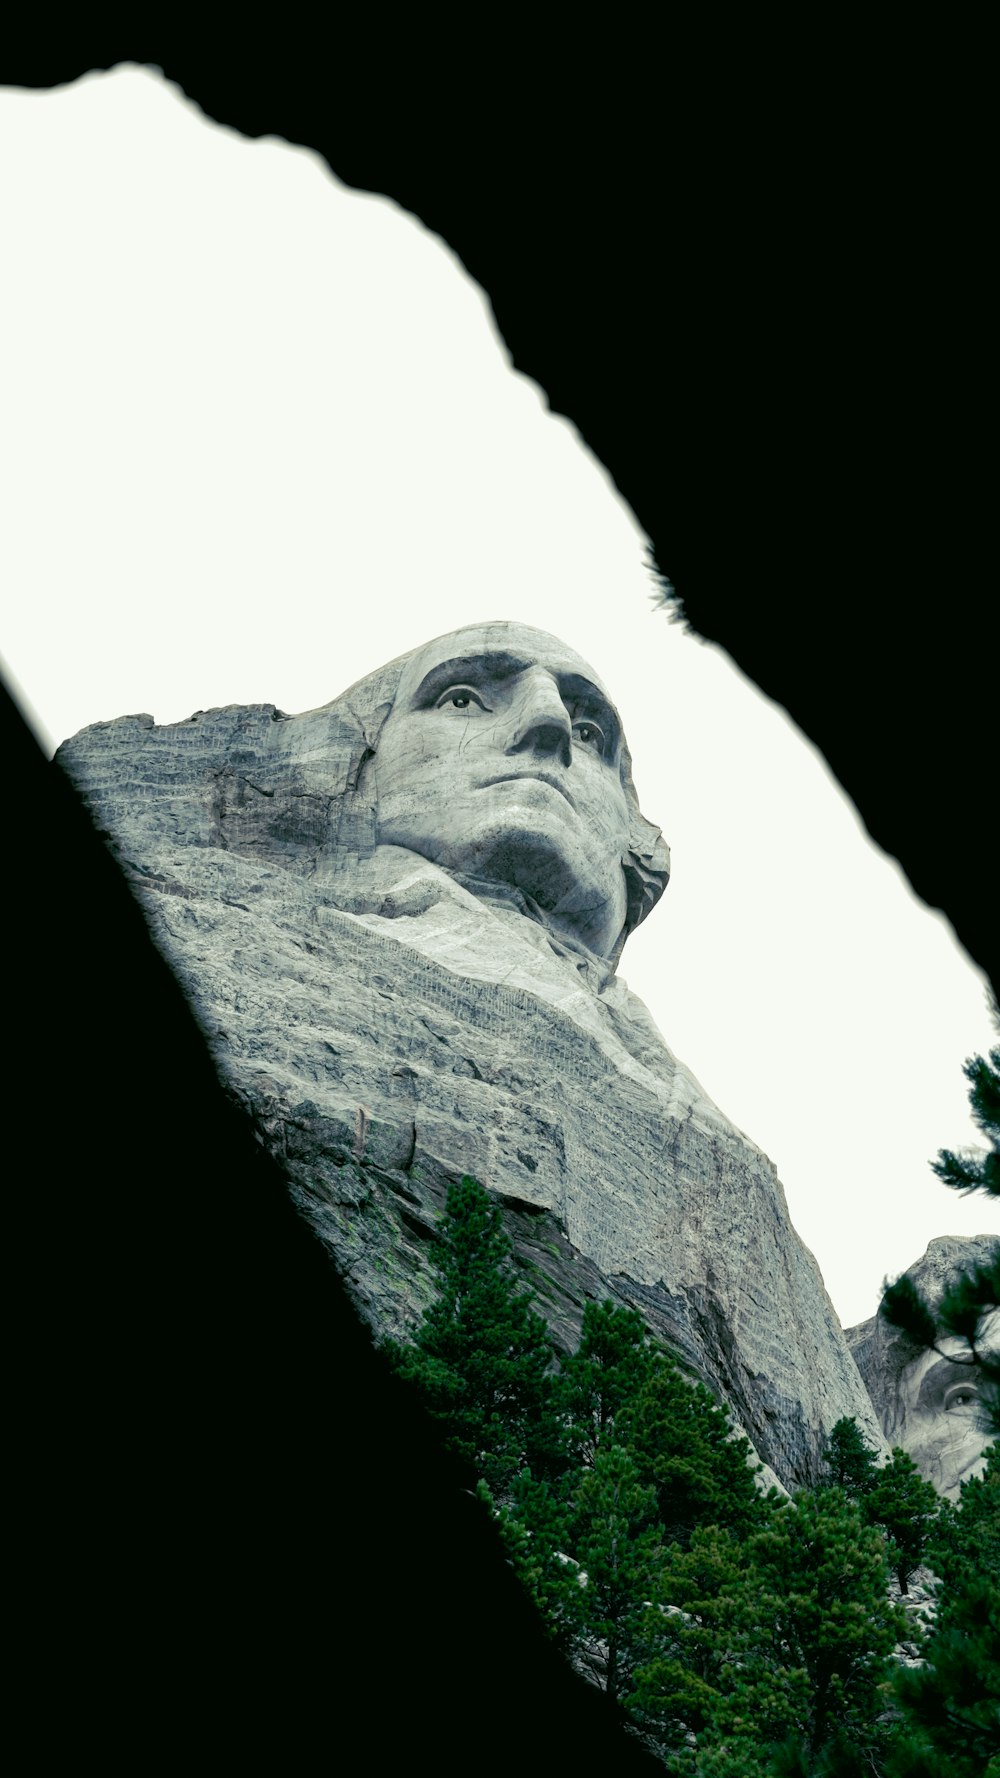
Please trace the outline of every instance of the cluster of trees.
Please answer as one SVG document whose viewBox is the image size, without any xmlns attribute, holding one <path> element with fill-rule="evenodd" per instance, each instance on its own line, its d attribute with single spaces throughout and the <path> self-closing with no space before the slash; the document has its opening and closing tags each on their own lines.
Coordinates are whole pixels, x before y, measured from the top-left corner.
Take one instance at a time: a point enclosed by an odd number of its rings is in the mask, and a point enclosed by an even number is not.
<svg viewBox="0 0 1000 1778">
<path fill-rule="evenodd" d="M 928 1546 L 927 1559 L 939 1579 L 937 1610 L 932 1632 L 923 1649 L 923 1665 L 898 1673 L 895 1684 L 901 1716 L 894 1742 L 893 1778 L 996 1778 L 1000 1778 L 1000 1443 L 990 1446 L 984 1475 L 963 1483 L 959 1507 L 944 1502 Z"/>
<path fill-rule="evenodd" d="M 609 1303 L 587 1305 L 578 1349 L 558 1363 L 544 1321 L 518 1277 L 499 1208 L 472 1178 L 451 1187 L 436 1254 L 440 1291 L 410 1346 L 392 1346 L 393 1360 L 419 1393 L 494 1519 L 506 1550 L 552 1637 L 659 1754 L 668 1771 L 698 1778 L 764 1778 L 768 1775 L 955 1773 L 1000 1776 L 999 1472 L 994 1448 L 984 1479 L 964 1487 L 960 1510 L 944 1505 L 901 1450 L 880 1468 L 853 1421 L 842 1421 L 829 1438 L 824 1483 L 791 1499 L 760 1487 L 749 1447 L 704 1388 L 649 1337 L 640 1315 Z M 890 1569 L 904 1592 L 917 1566 L 930 1559 L 945 1586 L 923 1666 L 906 1672 L 892 1656 L 898 1642 L 918 1634 L 890 1595 Z"/>
<path fill-rule="evenodd" d="M 825 1484 L 839 1487 L 859 1508 L 866 1523 L 875 1525 L 884 1533 L 886 1560 L 903 1596 L 907 1593 L 909 1581 L 924 1562 L 943 1504 L 934 1487 L 922 1478 L 911 1458 L 899 1446 L 893 1449 L 889 1462 L 881 1468 L 853 1418 L 844 1418 L 833 1428 L 825 1452 Z"/>
</svg>

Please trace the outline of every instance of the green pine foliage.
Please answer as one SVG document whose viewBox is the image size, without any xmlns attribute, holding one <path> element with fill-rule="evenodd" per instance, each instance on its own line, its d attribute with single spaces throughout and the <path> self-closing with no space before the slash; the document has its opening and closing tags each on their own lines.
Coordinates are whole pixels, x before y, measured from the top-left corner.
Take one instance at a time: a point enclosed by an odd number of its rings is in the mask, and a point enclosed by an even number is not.
<svg viewBox="0 0 1000 1778">
<path fill-rule="evenodd" d="M 981 1056 L 971 1056 L 962 1067 L 970 1086 L 969 1096 L 972 1118 L 989 1146 L 983 1155 L 958 1154 L 946 1149 L 940 1150 L 936 1161 L 931 1163 L 932 1169 L 945 1184 L 963 1194 L 981 1190 L 992 1196 L 1000 1196 L 1000 1045 L 990 1049 L 988 1060 Z"/>
<path fill-rule="evenodd" d="M 822 1455 L 824 1473 L 820 1486 L 839 1486 L 855 1503 L 864 1500 L 872 1491 L 878 1479 L 877 1452 L 866 1442 L 855 1417 L 843 1417 L 832 1429 Z"/>
<path fill-rule="evenodd" d="M 899 1671 L 894 1689 L 902 1718 L 888 1771 L 892 1778 L 938 1778 L 943 1771 L 956 1778 L 1000 1778 L 1000 1444 L 989 1448 L 984 1474 L 963 1483 L 958 1504 L 943 1503 L 928 1543 L 927 1559 L 940 1581 L 935 1621 L 919 1668 Z"/>
<path fill-rule="evenodd" d="M 923 1666 L 898 1672 L 895 1694 L 904 1714 L 889 1770 L 894 1778 L 938 1778 L 945 1772 L 953 1778 L 1000 1778 L 1000 1589 L 986 1578 L 965 1577 L 949 1597 L 947 1610 L 926 1644 Z"/>
<path fill-rule="evenodd" d="M 939 1331 L 935 1316 L 923 1299 L 909 1275 L 905 1273 L 892 1283 L 885 1283 L 879 1312 L 891 1323 L 903 1330 L 917 1347 L 931 1348 L 935 1346 Z"/>
<path fill-rule="evenodd" d="M 789 1500 L 758 1487 L 748 1448 L 703 1386 L 688 1379 L 632 1309 L 588 1304 L 577 1350 L 562 1360 L 558 1373 L 546 1328 L 518 1277 L 498 1206 L 473 1179 L 451 1187 L 435 1259 L 441 1291 L 409 1348 L 392 1347 L 396 1364 L 418 1389 L 449 1444 L 464 1460 L 508 1554 L 554 1642 L 605 1691 L 609 1707 L 631 1720 L 678 1778 L 940 1778 L 999 1777 L 1000 1621 L 1000 1459 L 992 1448 L 983 1478 L 965 1483 L 958 1506 L 943 1505 L 901 1450 L 881 1469 L 853 1419 L 839 1421 L 826 1443 L 823 1484 Z M 896 1671 L 891 1651 L 909 1632 L 903 1612 L 888 1600 L 887 1553 L 904 1591 L 915 1567 L 925 1561 L 941 1579 L 937 1616 L 923 1667 Z"/>
<path fill-rule="evenodd" d="M 633 1710 L 643 1726 L 657 1725 L 677 1772 L 742 1775 L 871 1769 L 887 1736 L 879 1721 L 885 1707 L 891 1652 L 904 1627 L 902 1612 L 888 1601 L 883 1539 L 838 1487 L 807 1492 L 771 1512 L 769 1527 L 742 1540 L 718 1531 L 696 1531 L 687 1550 L 672 1553 L 664 1564 L 654 1612 L 645 1619 L 653 1657 L 638 1670 Z"/>
<path fill-rule="evenodd" d="M 924 1561 L 943 1504 L 935 1488 L 921 1476 L 912 1459 L 900 1447 L 895 1447 L 887 1464 L 876 1473 L 876 1480 L 864 1500 L 865 1515 L 869 1522 L 881 1528 L 887 1538 L 887 1560 L 903 1594 L 907 1593 L 909 1580 Z"/>
<path fill-rule="evenodd" d="M 906 1274 L 885 1287 L 880 1311 L 890 1322 L 902 1329 L 917 1346 L 941 1351 L 939 1343 L 943 1337 L 954 1336 L 966 1341 L 967 1354 L 962 1361 L 968 1364 L 979 1395 L 984 1428 L 995 1437 L 1000 1436 L 1000 1350 L 986 1338 L 988 1318 L 1000 1303 L 1000 1242 L 996 1244 L 987 1265 L 977 1265 L 960 1275 L 946 1292 L 935 1314 L 921 1296 L 913 1282 Z M 958 1358 L 954 1351 L 945 1355 Z"/>
<path fill-rule="evenodd" d="M 946 1622 L 951 1597 L 968 1579 L 985 1578 L 992 1586 L 1000 1588 L 1000 1442 L 988 1447 L 983 1476 L 968 1479 L 961 1486 L 959 1503 L 943 1502 L 929 1542 L 928 1563 L 942 1584 L 942 1599 L 937 1616 L 937 1623 Z"/>
<path fill-rule="evenodd" d="M 573 1546 L 572 1515 L 567 1502 L 558 1498 L 547 1480 L 535 1480 L 527 1469 L 514 1480 L 508 1504 L 498 1510 L 483 1482 L 479 1484 L 480 1496 L 495 1517 L 509 1560 L 533 1601 L 550 1639 L 569 1656 L 586 1633 L 586 1578 L 578 1561 L 565 1554 Z"/>
<path fill-rule="evenodd" d="M 524 1475 L 515 1484 L 504 1534 L 511 1538 L 510 1520 L 517 1519 L 532 1541 L 513 1550 L 512 1558 L 555 1636 L 570 1631 L 570 1641 L 591 1670 L 600 1673 L 610 1701 L 630 1704 L 637 1666 L 647 1655 L 646 1617 L 664 1559 L 671 1559 L 701 1526 L 730 1525 L 737 1534 L 767 1522 L 771 1506 L 760 1497 L 748 1459 L 748 1441 L 733 1437 L 731 1426 L 704 1387 L 686 1379 L 670 1356 L 651 1340 L 637 1312 L 607 1302 L 587 1305 L 578 1350 L 564 1359 L 550 1402 L 558 1419 L 565 1457 L 563 1472 L 552 1484 Z M 571 1569 L 580 1577 L 570 1613 L 565 1607 L 566 1576 Z"/>
<path fill-rule="evenodd" d="M 734 1436 L 729 1421 L 702 1384 L 688 1381 L 667 1354 L 660 1354 L 637 1394 L 619 1417 L 619 1434 L 630 1446 L 643 1477 L 656 1487 L 659 1517 L 667 1539 L 686 1546 L 697 1527 L 717 1524 L 743 1537 L 758 1524 L 769 1508 L 754 1479 L 755 1469 L 749 1465 L 750 1445 L 743 1435 Z"/>
<path fill-rule="evenodd" d="M 652 1602 L 643 1619 L 644 1658 L 637 1671 L 630 1713 L 645 1729 L 652 1730 L 663 1746 L 682 1754 L 692 1737 L 701 1742 L 720 1714 L 721 1707 L 745 1667 L 752 1641 L 753 1610 L 745 1547 L 729 1531 L 712 1526 L 696 1528 L 686 1549 L 675 1543 L 667 1547 Z"/>
<path fill-rule="evenodd" d="M 588 1642 L 599 1644 L 603 1655 L 604 1688 L 611 1704 L 630 1693 L 634 1670 L 640 1654 L 642 1622 L 662 1561 L 662 1531 L 656 1519 L 656 1490 L 642 1482 L 637 1465 L 627 1447 L 611 1444 L 597 1452 L 593 1465 L 584 1472 L 574 1502 L 576 1555 L 585 1574 L 583 1635 Z"/>
<path fill-rule="evenodd" d="M 644 1322 L 637 1312 L 607 1302 L 586 1304 L 578 1350 L 563 1360 L 553 1398 L 553 1409 L 564 1425 L 567 1462 L 575 1468 L 592 1466 L 599 1451 L 613 1441 L 618 1418 L 640 1391 L 655 1364 L 655 1354 Z"/>
<path fill-rule="evenodd" d="M 441 1424 L 446 1443 L 491 1489 L 503 1491 L 539 1450 L 544 1451 L 550 1417 L 548 1412 L 554 1354 L 544 1319 L 531 1308 L 531 1292 L 518 1285 L 511 1247 L 503 1227 L 501 1210 L 475 1180 L 467 1176 L 449 1188 L 440 1240 L 432 1257 L 439 1279 L 439 1297 L 425 1313 L 412 1348 L 388 1347 L 400 1373 L 418 1388 L 432 1417 Z"/>
<path fill-rule="evenodd" d="M 878 1531 L 864 1523 L 861 1509 L 836 1488 L 799 1492 L 794 1502 L 775 1514 L 771 1528 L 752 1537 L 748 1549 L 750 1584 L 753 1596 L 757 1658 L 727 1703 L 718 1728 L 744 1738 L 770 1736 L 775 1749 L 783 1747 L 785 1767 L 797 1760 L 805 1772 L 819 1771 L 833 1759 L 874 1761 L 882 1734 L 877 1723 L 886 1703 L 890 1653 L 906 1629 L 904 1613 L 887 1599 L 884 1543 Z"/>
</svg>

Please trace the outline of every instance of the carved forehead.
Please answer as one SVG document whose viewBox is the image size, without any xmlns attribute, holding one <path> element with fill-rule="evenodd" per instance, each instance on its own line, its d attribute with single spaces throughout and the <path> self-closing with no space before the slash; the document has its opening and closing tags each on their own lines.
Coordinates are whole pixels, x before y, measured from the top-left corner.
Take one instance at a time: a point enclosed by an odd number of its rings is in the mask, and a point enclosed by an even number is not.
<svg viewBox="0 0 1000 1778">
<path fill-rule="evenodd" d="M 519 623 L 498 621 L 465 627 L 434 639 L 409 655 L 402 672 L 395 701 L 405 706 L 414 695 L 425 677 L 438 667 L 451 660 L 480 659 L 487 668 L 492 656 L 503 671 L 513 670 L 518 662 L 525 666 L 541 665 L 558 677 L 586 681 L 614 711 L 613 700 L 594 669 L 569 646 L 549 633 Z"/>
</svg>

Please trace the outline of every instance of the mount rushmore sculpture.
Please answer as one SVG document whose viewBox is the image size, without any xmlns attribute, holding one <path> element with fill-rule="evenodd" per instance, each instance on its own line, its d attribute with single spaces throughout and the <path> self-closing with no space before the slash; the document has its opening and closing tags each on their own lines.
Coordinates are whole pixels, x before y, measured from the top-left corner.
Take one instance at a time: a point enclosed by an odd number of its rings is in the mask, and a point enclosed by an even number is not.
<svg viewBox="0 0 1000 1778">
<path fill-rule="evenodd" d="M 958 1501 L 963 1482 L 982 1473 L 993 1434 L 988 1409 L 991 1391 L 979 1357 L 1000 1357 L 1000 1309 L 985 1313 L 978 1330 L 976 1355 L 965 1337 L 940 1331 L 933 1347 L 920 1347 L 889 1321 L 881 1307 L 875 1316 L 845 1332 L 848 1343 L 870 1395 L 887 1442 L 905 1449 L 920 1471 L 947 1498 Z M 978 1237 L 943 1237 L 932 1240 L 923 1256 L 906 1270 L 924 1302 L 936 1316 L 945 1295 L 959 1277 L 996 1264 L 998 1240 L 984 1234 Z"/>
<path fill-rule="evenodd" d="M 814 1479 L 824 1439 L 841 1415 L 855 1415 L 870 1442 L 883 1449 L 881 1431 L 814 1261 L 793 1230 L 774 1165 L 705 1095 L 616 970 L 629 933 L 655 908 L 668 882 L 669 854 L 659 829 L 641 813 L 619 715 L 595 671 L 558 639 L 518 623 L 489 622 L 442 637 L 375 670 L 323 708 L 290 717 L 269 704 L 215 709 L 160 728 L 147 715 L 94 724 L 58 752 L 132 881 L 158 941 L 195 1007 L 223 1079 L 243 1104 L 375 1331 L 406 1336 L 434 1291 L 428 1255 L 449 1180 L 470 1172 L 501 1199 L 515 1248 L 559 1341 L 571 1344 L 588 1297 L 630 1303 L 727 1405 L 773 1473 L 789 1487 Z"/>
</svg>

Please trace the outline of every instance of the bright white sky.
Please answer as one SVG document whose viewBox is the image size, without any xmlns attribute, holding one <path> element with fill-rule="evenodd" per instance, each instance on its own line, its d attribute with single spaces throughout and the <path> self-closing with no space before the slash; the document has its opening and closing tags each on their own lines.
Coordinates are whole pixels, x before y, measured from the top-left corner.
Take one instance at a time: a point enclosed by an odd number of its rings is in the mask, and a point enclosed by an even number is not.
<svg viewBox="0 0 1000 1778">
<path fill-rule="evenodd" d="M 155 71 L 128 67 L 49 93 L 0 88 L 3 391 L 0 430 L 2 645 L 6 668 L 48 750 L 87 723 L 145 710 L 164 723 L 225 703 L 271 701 L 291 712 L 322 705 L 376 664 L 468 621 L 510 617 L 553 631 L 592 661 L 621 707 L 644 811 L 664 828 L 675 875 L 655 914 L 628 943 L 622 971 L 711 1096 L 777 1162 L 796 1227 L 815 1254 L 845 1326 L 875 1312 L 882 1280 L 912 1263 L 933 1236 L 997 1230 L 1000 1218 L 985 1198 L 961 1199 L 936 1182 L 926 1163 L 938 1147 L 974 1141 L 961 1062 L 994 1041 L 983 985 L 945 919 L 915 901 L 896 863 L 868 843 L 856 813 L 809 742 L 718 650 L 687 637 L 652 606 L 643 532 L 569 422 L 550 415 L 541 389 L 512 370 L 488 303 L 448 247 L 392 202 L 342 188 L 316 154 L 272 139 L 253 143 L 208 121 Z"/>
</svg>

